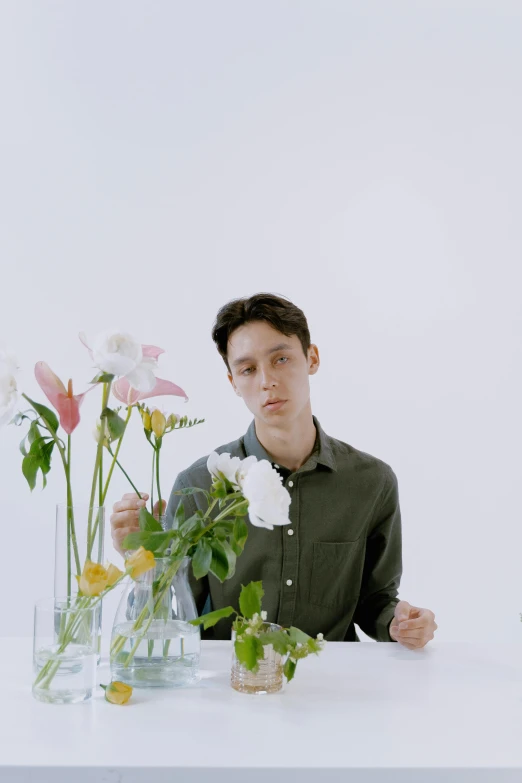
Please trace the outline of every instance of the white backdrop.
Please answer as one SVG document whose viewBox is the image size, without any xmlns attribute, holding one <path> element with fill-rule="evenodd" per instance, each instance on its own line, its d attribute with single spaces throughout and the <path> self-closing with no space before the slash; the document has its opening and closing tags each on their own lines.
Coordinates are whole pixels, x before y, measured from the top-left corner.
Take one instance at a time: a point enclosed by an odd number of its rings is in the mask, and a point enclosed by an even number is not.
<svg viewBox="0 0 522 783">
<path fill-rule="evenodd" d="M 0 0 L 0 234 L 1 284 L 0 335 L 20 358 L 22 390 L 43 400 L 32 374 L 35 361 L 43 360 L 81 392 L 94 373 L 77 333 L 115 327 L 166 349 L 159 374 L 183 386 L 191 399 L 186 406 L 173 399 L 171 410 L 207 419 L 204 425 L 165 440 L 162 483 L 166 493 L 180 468 L 246 431 L 251 415 L 231 389 L 209 332 L 217 309 L 232 298 L 265 290 L 286 295 L 304 309 L 323 360 L 319 374 L 311 379 L 313 409 L 327 433 L 388 461 L 398 476 L 403 522 L 404 569 L 400 597 L 436 612 L 438 640 L 521 639 L 520 400 L 522 149 L 522 7 L 519 3 L 298 1 L 230 2 L 61 2 Z M 30 492 L 21 472 L 20 429 L 11 426 L 0 431 L 2 635 L 32 634 L 32 601 L 52 592 L 55 502 L 65 500 L 61 465 L 56 460 L 46 490 Z M 75 499 L 87 499 L 95 456 L 91 428 L 101 401 L 88 396 L 74 441 Z M 122 460 L 143 489 L 148 490 L 149 454 L 136 420 L 122 448 Z M 112 485 L 110 504 L 128 488 L 119 475 Z M 106 632 L 110 630 L 114 600 L 105 611 Z M 107 534 L 107 554 L 115 557 Z"/>
</svg>

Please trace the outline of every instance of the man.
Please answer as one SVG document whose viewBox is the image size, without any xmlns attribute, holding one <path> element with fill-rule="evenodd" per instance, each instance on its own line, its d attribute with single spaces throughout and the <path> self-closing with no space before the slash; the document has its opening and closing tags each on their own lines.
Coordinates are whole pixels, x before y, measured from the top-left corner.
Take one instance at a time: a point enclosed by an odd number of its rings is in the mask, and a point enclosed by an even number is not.
<svg viewBox="0 0 522 783">
<path fill-rule="evenodd" d="M 325 434 L 311 410 L 309 377 L 318 371 L 320 363 L 318 347 L 311 342 L 305 314 L 288 300 L 269 294 L 258 294 L 247 299 L 234 300 L 220 309 L 211 335 L 227 367 L 229 380 L 236 394 L 242 398 L 255 419 L 244 436 L 215 450 L 243 458 L 251 455 L 271 461 L 291 495 L 290 525 L 270 530 L 249 525 L 248 540 L 233 577 L 222 583 L 212 575 L 191 583 L 200 614 L 209 595 L 214 610 L 229 605 L 237 606 L 240 588 L 253 580 L 262 580 L 265 593 L 263 608 L 267 610 L 268 620 L 286 626 L 295 625 L 314 637 L 320 632 L 330 641 L 359 641 L 354 624 L 376 641 L 396 641 L 410 649 L 423 648 L 437 629 L 433 612 L 398 600 L 397 594 L 402 572 L 401 525 L 397 479 L 391 468 L 384 462 Z M 111 520 L 113 543 L 122 554 L 122 542 L 128 533 L 138 528 L 137 517 L 148 496 L 129 494 L 115 504 Z M 171 521 L 181 497 L 173 492 L 191 485 L 210 489 L 211 479 L 203 457 L 178 475 L 166 510 Z M 182 498 L 187 516 L 206 506 L 201 494 Z M 230 638 L 231 621 L 222 621 L 207 634 L 216 638 Z"/>
</svg>

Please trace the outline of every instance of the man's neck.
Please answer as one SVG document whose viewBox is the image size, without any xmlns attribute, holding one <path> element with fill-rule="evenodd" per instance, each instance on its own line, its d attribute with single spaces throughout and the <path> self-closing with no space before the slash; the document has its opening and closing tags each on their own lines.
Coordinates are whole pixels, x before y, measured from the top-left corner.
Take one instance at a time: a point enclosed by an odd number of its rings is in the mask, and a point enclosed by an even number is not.
<svg viewBox="0 0 522 783">
<path fill-rule="evenodd" d="M 280 426 L 270 426 L 256 419 L 255 424 L 257 438 L 276 464 L 285 467 L 294 472 L 305 463 L 313 451 L 316 439 L 317 433 L 312 416 L 311 409 L 307 408 L 302 415 L 284 427 Z"/>
</svg>

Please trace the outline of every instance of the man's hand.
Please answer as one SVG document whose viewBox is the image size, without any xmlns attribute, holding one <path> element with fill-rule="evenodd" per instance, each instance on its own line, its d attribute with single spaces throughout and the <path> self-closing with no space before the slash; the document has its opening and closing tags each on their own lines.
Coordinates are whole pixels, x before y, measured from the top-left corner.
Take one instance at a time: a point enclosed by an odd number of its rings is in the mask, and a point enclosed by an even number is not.
<svg viewBox="0 0 522 783">
<path fill-rule="evenodd" d="M 139 530 L 139 525 L 138 521 L 140 509 L 146 506 L 146 502 L 149 497 L 148 493 L 141 493 L 141 498 L 135 493 L 125 493 L 121 500 L 114 503 L 113 508 L 113 513 L 110 518 L 112 539 L 114 548 L 125 558 L 125 550 L 123 548 L 123 541 L 128 534 Z M 159 500 L 154 504 L 153 515 L 157 520 L 159 517 Z M 166 500 L 162 500 L 162 513 L 164 513 L 167 505 Z"/>
<path fill-rule="evenodd" d="M 395 614 L 390 624 L 389 630 L 391 638 L 398 642 L 409 649 L 418 649 L 424 647 L 428 642 L 434 638 L 434 633 L 438 626 L 435 621 L 435 615 L 431 610 L 412 606 L 407 601 L 400 601 L 395 608 Z"/>
</svg>

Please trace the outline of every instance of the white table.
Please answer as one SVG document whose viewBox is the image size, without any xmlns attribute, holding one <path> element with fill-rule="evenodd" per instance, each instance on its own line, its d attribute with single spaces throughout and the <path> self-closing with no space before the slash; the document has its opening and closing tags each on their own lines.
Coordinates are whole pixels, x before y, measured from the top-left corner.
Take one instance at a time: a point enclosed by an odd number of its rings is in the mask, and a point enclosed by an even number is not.
<svg viewBox="0 0 522 783">
<path fill-rule="evenodd" d="M 157 783 L 210 783 L 294 783 L 345 781 L 352 783 L 515 782 L 522 782 L 522 644 L 458 644 L 432 642 L 422 650 L 411 651 L 392 643 L 330 643 L 319 657 L 312 656 L 299 664 L 296 677 L 279 695 L 255 696 L 237 693 L 229 687 L 230 642 L 202 642 L 201 683 L 180 690 L 134 690 L 131 702 L 123 708 L 106 703 L 100 688 L 92 701 L 77 705 L 58 706 L 39 703 L 31 695 L 31 639 L 3 639 L 0 646 L 0 782 L 5 783 L 91 783 Z M 99 682 L 108 682 L 108 667 L 104 658 L 99 670 Z"/>
</svg>

